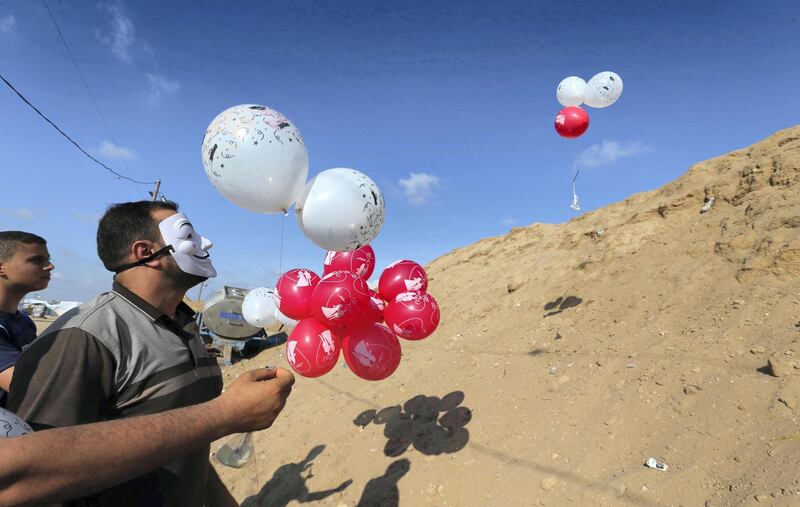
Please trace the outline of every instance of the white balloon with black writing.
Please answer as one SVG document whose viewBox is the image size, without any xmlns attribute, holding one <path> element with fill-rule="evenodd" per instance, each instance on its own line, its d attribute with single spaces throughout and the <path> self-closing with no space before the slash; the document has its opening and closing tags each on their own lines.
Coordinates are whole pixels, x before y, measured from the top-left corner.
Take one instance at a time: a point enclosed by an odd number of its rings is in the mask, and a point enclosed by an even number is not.
<svg viewBox="0 0 800 507">
<path fill-rule="evenodd" d="M 282 313 L 278 307 L 276 307 L 276 313 L 275 313 L 277 321 L 284 325 L 288 327 L 293 328 L 297 325 L 299 321 L 286 316 Z"/>
<path fill-rule="evenodd" d="M 595 108 L 604 108 L 610 106 L 619 99 L 623 90 L 623 82 L 620 76 L 613 72 L 609 71 L 605 71 L 597 74 L 590 79 L 587 83 L 584 95 L 584 103 L 589 106 Z"/>
<path fill-rule="evenodd" d="M 302 192 L 308 175 L 308 155 L 304 140 L 295 125 L 282 113 L 261 105 L 247 104 L 232 107 L 219 114 L 211 123 L 206 131 L 202 146 L 202 158 L 207 176 L 221 194 L 235 204 L 252 211 L 266 213 L 286 211 Z"/>
<path fill-rule="evenodd" d="M 380 190 L 373 180 L 361 172 L 347 168 L 334 168 L 322 172 L 307 183 L 304 193 L 296 203 L 296 215 L 299 226 L 306 236 L 313 242 L 324 249 L 340 252 L 354 250 L 371 242 L 378 234 L 384 222 L 385 206 L 384 199 Z"/>
<path fill-rule="evenodd" d="M 14 437 L 24 435 L 33 431 L 29 425 L 22 419 L 16 415 L 4 409 L 0 408 L 0 438 L 9 437 Z"/>
<path fill-rule="evenodd" d="M 562 80 L 557 87 L 557 98 L 560 104 L 564 106 L 577 106 L 583 103 L 587 83 L 581 78 L 577 76 L 571 76 Z"/>
<path fill-rule="evenodd" d="M 246 321 L 253 326 L 261 328 L 267 327 L 277 322 L 277 317 L 276 315 L 277 307 L 274 290 L 268 289 L 264 287 L 259 287 L 249 291 L 242 304 L 242 314 Z"/>
</svg>

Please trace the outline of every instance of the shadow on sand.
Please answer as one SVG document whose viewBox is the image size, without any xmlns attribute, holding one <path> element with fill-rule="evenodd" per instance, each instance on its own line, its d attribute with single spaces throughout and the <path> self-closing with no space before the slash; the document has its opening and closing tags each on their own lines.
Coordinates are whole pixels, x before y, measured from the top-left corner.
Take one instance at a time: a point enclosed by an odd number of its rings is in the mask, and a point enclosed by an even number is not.
<svg viewBox="0 0 800 507">
<path fill-rule="evenodd" d="M 469 440 L 469 432 L 465 427 L 472 419 L 472 412 L 469 408 L 460 406 L 464 399 L 464 392 L 454 391 L 442 398 L 431 396 L 418 395 L 405 402 L 402 407 L 398 405 L 385 408 L 379 411 L 368 410 L 358 415 L 353 421 L 355 425 L 364 427 L 371 423 L 385 425 L 384 434 L 388 440 L 384 448 L 384 455 L 391 457 L 401 456 L 411 445 L 418 451 L 427 455 L 437 455 L 457 452 L 464 448 Z"/>
<path fill-rule="evenodd" d="M 272 477 L 262 488 L 258 495 L 249 497 L 242 503 L 242 507 L 284 507 L 292 501 L 303 503 L 319 501 L 344 490 L 352 484 L 352 480 L 343 481 L 338 487 L 316 492 L 310 492 L 306 484 L 307 480 L 313 477 L 313 460 L 326 449 L 324 445 L 318 445 L 309 452 L 306 458 L 299 462 L 281 465 L 274 473 Z"/>
</svg>

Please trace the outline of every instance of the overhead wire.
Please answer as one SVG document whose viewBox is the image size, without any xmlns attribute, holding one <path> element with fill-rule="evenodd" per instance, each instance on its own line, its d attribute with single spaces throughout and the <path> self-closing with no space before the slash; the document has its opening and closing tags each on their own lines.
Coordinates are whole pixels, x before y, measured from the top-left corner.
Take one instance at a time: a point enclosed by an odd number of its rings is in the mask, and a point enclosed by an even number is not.
<svg viewBox="0 0 800 507">
<path fill-rule="evenodd" d="M 154 185 L 156 182 L 148 182 L 136 180 L 117 172 L 91 155 L 79 144 L 46 116 L 35 106 L 12 84 L 0 73 L 0 79 L 26 104 L 55 129 L 87 157 L 105 169 L 113 174 L 118 178 L 144 185 Z"/>
<path fill-rule="evenodd" d="M 128 174 L 132 173 L 124 157 L 120 151 L 119 145 L 116 140 L 91 90 L 77 62 L 55 17 L 46 0 L 42 0 L 43 5 L 47 11 L 55 29 L 91 101 L 108 135 L 111 140 L 118 155 L 118 159 L 122 162 Z M 151 185 L 155 183 L 145 182 L 136 182 L 139 184 Z"/>
</svg>

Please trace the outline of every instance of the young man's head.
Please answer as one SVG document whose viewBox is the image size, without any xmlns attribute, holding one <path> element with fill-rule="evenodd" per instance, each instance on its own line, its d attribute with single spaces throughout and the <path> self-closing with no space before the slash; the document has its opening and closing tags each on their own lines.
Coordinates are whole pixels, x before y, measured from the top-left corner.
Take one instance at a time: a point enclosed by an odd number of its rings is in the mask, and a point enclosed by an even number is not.
<svg viewBox="0 0 800 507">
<path fill-rule="evenodd" d="M 51 274 L 54 267 L 50 260 L 50 256 L 44 239 L 34 234 L 20 231 L 0 231 L 0 284 L 6 294 L 12 294 L 21 297 L 29 292 L 43 290 L 48 286 Z"/>
<path fill-rule="evenodd" d="M 163 273 L 177 286 L 185 290 L 217 274 L 207 253 L 212 245 L 210 241 L 197 234 L 185 214 L 178 211 L 178 204 L 171 202 L 138 201 L 115 204 L 110 206 L 100 221 L 97 234 L 97 244 L 98 254 L 106 269 L 117 274 L 128 272 L 127 276 L 141 275 L 149 268 Z"/>
</svg>

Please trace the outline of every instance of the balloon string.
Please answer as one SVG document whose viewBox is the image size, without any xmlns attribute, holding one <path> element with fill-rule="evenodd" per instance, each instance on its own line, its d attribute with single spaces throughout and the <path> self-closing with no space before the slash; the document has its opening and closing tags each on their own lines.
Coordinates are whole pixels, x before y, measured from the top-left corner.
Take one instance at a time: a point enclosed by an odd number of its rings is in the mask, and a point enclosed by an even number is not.
<svg viewBox="0 0 800 507">
<path fill-rule="evenodd" d="M 281 224 L 281 237 L 280 242 L 279 265 L 279 272 L 278 277 L 282 276 L 282 267 L 284 248 L 284 240 L 285 222 L 285 218 L 288 214 L 288 212 L 283 214 Z"/>
<path fill-rule="evenodd" d="M 258 473 L 257 456 L 258 452 L 254 441 L 253 458 L 254 471 L 255 481 L 255 489 L 254 498 L 257 498 L 260 492 L 260 482 Z"/>
</svg>

